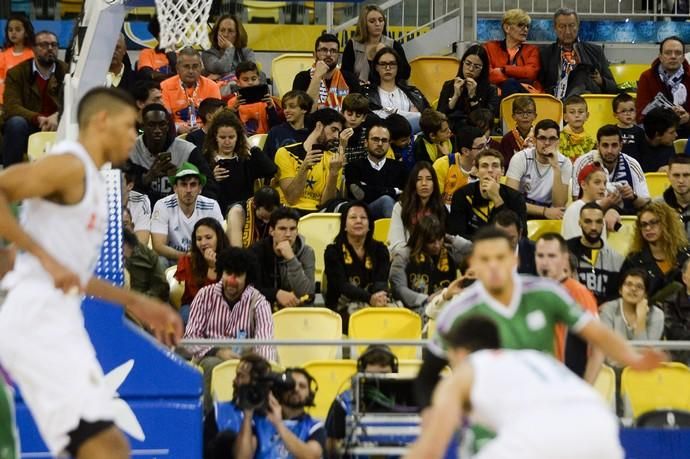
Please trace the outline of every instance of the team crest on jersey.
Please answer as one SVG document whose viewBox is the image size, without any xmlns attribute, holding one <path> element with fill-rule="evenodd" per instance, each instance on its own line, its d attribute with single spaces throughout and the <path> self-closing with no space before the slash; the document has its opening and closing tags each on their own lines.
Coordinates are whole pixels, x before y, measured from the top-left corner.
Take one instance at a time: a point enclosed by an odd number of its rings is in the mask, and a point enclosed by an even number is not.
<svg viewBox="0 0 690 459">
<path fill-rule="evenodd" d="M 534 331 L 542 329 L 546 326 L 546 318 L 541 310 L 535 310 L 527 315 L 526 318 L 527 325 L 530 330 Z"/>
</svg>

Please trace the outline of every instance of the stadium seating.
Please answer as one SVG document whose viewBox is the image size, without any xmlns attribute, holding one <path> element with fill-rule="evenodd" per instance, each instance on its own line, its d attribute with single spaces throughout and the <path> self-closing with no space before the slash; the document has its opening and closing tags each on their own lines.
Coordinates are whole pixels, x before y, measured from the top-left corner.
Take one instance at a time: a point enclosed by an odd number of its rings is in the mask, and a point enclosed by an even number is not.
<svg viewBox="0 0 690 459">
<path fill-rule="evenodd" d="M 684 154 L 687 145 L 688 139 L 678 139 L 674 141 L 674 149 L 676 154 Z"/>
<path fill-rule="evenodd" d="M 457 75 L 459 66 L 459 60 L 453 56 L 418 56 L 410 61 L 411 75 L 409 80 L 410 84 L 417 87 L 429 102 L 438 99 L 444 82 L 453 79 Z"/>
<path fill-rule="evenodd" d="M 621 255 L 626 256 L 629 251 L 635 233 L 636 221 L 636 216 L 621 216 L 621 228 L 617 231 L 609 231 L 607 234 L 607 240 L 606 244 Z"/>
<path fill-rule="evenodd" d="M 249 137 L 248 140 L 250 148 L 253 147 L 257 147 L 263 150 L 266 141 L 267 135 L 268 134 L 256 134 Z"/>
<path fill-rule="evenodd" d="M 404 360 L 400 360 L 398 363 L 399 370 L 398 373 L 403 376 L 409 377 L 413 377 L 417 375 L 421 366 L 422 362 L 421 360 L 413 359 L 406 359 Z"/>
<path fill-rule="evenodd" d="M 275 339 L 340 339 L 342 335 L 342 320 L 340 315 L 326 308 L 309 307 L 307 308 L 287 308 L 273 314 Z M 320 360 L 335 359 L 339 349 L 334 346 L 277 346 L 278 357 L 280 364 L 288 367 L 301 365 L 310 360 Z"/>
<path fill-rule="evenodd" d="M 536 116 L 535 124 L 539 121 L 545 119 L 551 119 L 561 124 L 563 112 L 563 106 L 561 101 L 550 95 L 544 94 L 528 94 L 536 104 L 537 118 Z M 515 122 L 512 117 L 512 105 L 515 98 L 525 94 L 514 94 L 501 100 L 500 111 L 501 115 L 500 117 L 503 121 L 503 132 L 507 133 L 515 127 Z"/>
<path fill-rule="evenodd" d="M 625 84 L 632 83 L 636 86 L 640 76 L 644 71 L 650 68 L 650 64 L 614 64 L 609 66 L 615 81 L 619 86 Z"/>
<path fill-rule="evenodd" d="M 332 402 L 339 393 L 350 388 L 351 382 L 351 378 L 356 372 L 356 361 L 352 360 L 316 360 L 305 363 L 303 367 L 307 372 L 314 377 L 318 384 L 318 390 L 315 399 L 315 406 L 308 410 L 312 416 L 325 420 Z"/>
<path fill-rule="evenodd" d="M 651 198 L 654 199 L 662 196 L 664 191 L 670 186 L 670 182 L 666 173 L 658 172 L 651 173 L 646 173 L 645 178 L 647 183 Z"/>
<path fill-rule="evenodd" d="M 271 69 L 271 74 L 274 86 L 276 90 L 276 95 L 280 97 L 292 89 L 293 79 L 298 72 L 311 68 L 314 62 L 314 58 L 312 54 L 298 53 L 287 53 L 276 57 L 272 60 Z"/>
<path fill-rule="evenodd" d="M 58 0 L 57 5 L 55 12 L 55 19 L 59 19 L 63 17 L 68 14 L 72 15 L 78 15 L 81 13 L 84 0 Z"/>
<path fill-rule="evenodd" d="M 550 232 L 554 232 L 560 234 L 562 225 L 562 220 L 527 220 L 527 235 L 530 240 L 535 241 L 543 234 Z"/>
<path fill-rule="evenodd" d="M 322 277 L 324 270 L 324 253 L 327 245 L 331 244 L 339 232 L 340 226 L 340 213 L 313 213 L 304 216 L 299 219 L 298 228 L 299 233 L 306 239 L 308 245 L 312 247 L 315 253 L 315 280 L 319 281 Z"/>
<path fill-rule="evenodd" d="M 436 331 L 436 325 L 435 320 L 431 319 L 429 319 L 427 323 L 425 328 L 426 330 L 426 338 L 428 339 L 432 339 Z"/>
<path fill-rule="evenodd" d="M 384 218 L 374 221 L 374 231 L 373 236 L 374 240 L 384 243 L 388 245 L 388 236 L 391 220 L 390 218 Z"/>
<path fill-rule="evenodd" d="M 27 150 L 27 154 L 30 161 L 34 161 L 42 157 L 51 147 L 57 140 L 57 132 L 37 132 L 29 136 Z"/>
<path fill-rule="evenodd" d="M 359 310 L 350 316 L 348 334 L 351 339 L 421 339 L 422 320 L 419 315 L 407 309 L 394 307 L 370 307 Z M 399 359 L 417 359 L 417 347 L 411 346 L 395 346 L 391 348 Z M 365 348 L 359 347 L 358 353 L 362 352 Z"/>
<path fill-rule="evenodd" d="M 592 138 L 596 140 L 596 134 L 599 128 L 607 124 L 616 124 L 617 120 L 614 116 L 612 104 L 615 95 L 605 94 L 583 94 L 582 96 L 587 103 L 589 117 L 584 126 L 585 133 Z"/>
<path fill-rule="evenodd" d="M 644 413 L 656 410 L 671 409 L 690 410 L 690 368 L 680 363 L 668 363 L 663 366 L 651 371 L 636 371 L 630 368 L 625 368 L 622 373 L 621 386 L 621 393 L 629 404 L 632 411 L 632 415 L 636 418 Z"/>
<path fill-rule="evenodd" d="M 281 23 L 282 10 L 287 6 L 287 2 L 274 2 L 244 0 L 242 3 L 246 16 L 246 20 L 249 22 L 266 22 Z"/>
<path fill-rule="evenodd" d="M 616 376 L 614 370 L 610 367 L 606 365 L 602 365 L 601 369 L 597 378 L 595 381 L 594 386 L 595 390 L 600 394 L 611 408 L 613 412 L 615 412 L 616 406 Z"/>
<path fill-rule="evenodd" d="M 170 290 L 169 297 L 169 301 L 172 306 L 179 310 L 181 306 L 181 300 L 184 293 L 185 287 L 185 282 L 179 282 L 174 276 L 177 269 L 177 264 L 166 269 L 165 272 L 166 279 L 168 282 Z"/>
<path fill-rule="evenodd" d="M 211 392 L 212 396 L 215 401 L 228 401 L 232 400 L 234 391 L 233 387 L 233 383 L 240 360 L 234 359 L 225 361 L 214 367 L 212 371 L 211 380 Z M 280 372 L 285 371 L 283 367 L 271 362 L 271 369 L 275 372 Z M 203 374 L 203 369 L 195 364 L 194 366 Z"/>
<path fill-rule="evenodd" d="M 23 13 L 32 20 L 36 19 L 35 18 L 34 7 L 32 0 L 11 0 L 10 5 L 10 11 L 17 13 Z"/>
</svg>

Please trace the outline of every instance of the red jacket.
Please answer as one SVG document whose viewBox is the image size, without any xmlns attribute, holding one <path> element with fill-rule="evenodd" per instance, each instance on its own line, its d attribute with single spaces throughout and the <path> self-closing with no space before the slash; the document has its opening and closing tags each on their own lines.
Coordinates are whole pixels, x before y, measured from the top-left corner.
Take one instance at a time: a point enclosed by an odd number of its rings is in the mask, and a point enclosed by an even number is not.
<svg viewBox="0 0 690 459">
<path fill-rule="evenodd" d="M 636 105 L 637 121 L 640 124 L 644 118 L 642 112 L 646 106 L 650 103 L 659 92 L 663 93 L 668 100 L 673 104 L 673 96 L 671 92 L 665 84 L 661 80 L 658 73 L 658 69 L 660 62 L 658 57 L 652 64 L 650 69 L 645 70 L 640 76 L 637 87 Z M 686 87 L 688 95 L 683 107 L 686 111 L 690 112 L 690 66 L 687 60 L 684 60 L 682 65 L 684 70 L 684 79 L 683 83 Z"/>
<path fill-rule="evenodd" d="M 491 83 L 495 85 L 499 85 L 509 78 L 513 78 L 523 83 L 530 84 L 541 92 L 542 88 L 541 83 L 537 79 L 541 67 L 539 50 L 537 46 L 528 44 L 522 44 L 515 58 L 514 65 L 510 63 L 510 58 L 506 46 L 505 40 L 485 42 L 484 47 L 488 55 L 490 66 L 489 78 Z"/>
</svg>

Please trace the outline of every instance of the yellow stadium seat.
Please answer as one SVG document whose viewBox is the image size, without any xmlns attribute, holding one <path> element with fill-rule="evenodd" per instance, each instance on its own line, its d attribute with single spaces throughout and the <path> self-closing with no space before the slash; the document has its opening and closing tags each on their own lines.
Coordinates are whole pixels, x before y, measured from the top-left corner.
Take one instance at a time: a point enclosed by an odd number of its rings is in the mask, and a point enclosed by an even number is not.
<svg viewBox="0 0 690 459">
<path fill-rule="evenodd" d="M 342 335 L 342 320 L 340 315 L 326 308 L 309 307 L 301 308 L 286 308 L 273 314 L 274 328 L 274 339 L 340 339 Z M 310 360 L 324 360 L 336 358 L 338 349 L 336 346 L 277 346 L 279 362 L 286 367 L 299 366 Z"/>
<path fill-rule="evenodd" d="M 459 66 L 459 60 L 453 56 L 420 56 L 410 60 L 411 74 L 409 81 L 411 85 L 416 86 L 429 101 L 438 99 L 443 85 L 445 81 L 453 79 L 457 75 Z"/>
<path fill-rule="evenodd" d="M 435 320 L 431 319 L 429 319 L 426 325 L 426 338 L 428 339 L 432 339 L 436 331 L 436 327 Z"/>
<path fill-rule="evenodd" d="M 539 121 L 545 119 L 551 119 L 560 124 L 562 122 L 563 108 L 562 102 L 551 95 L 543 94 L 528 94 L 536 104 L 537 118 L 536 116 L 535 124 Z M 501 115 L 500 117 L 503 121 L 503 132 L 506 133 L 514 129 L 516 123 L 513 119 L 512 114 L 512 110 L 513 100 L 517 97 L 526 95 L 524 94 L 514 94 L 501 100 L 500 111 Z"/>
<path fill-rule="evenodd" d="M 233 383 L 240 360 L 234 359 L 222 362 L 213 368 L 211 378 L 211 393 L 215 401 L 228 401 L 232 400 L 234 391 L 233 387 Z M 285 371 L 283 367 L 271 362 L 271 369 L 275 372 L 280 372 Z M 194 366 L 203 374 L 203 369 L 195 364 Z"/>
<path fill-rule="evenodd" d="M 690 368 L 680 363 L 668 363 L 663 366 L 654 370 L 646 372 L 636 371 L 626 367 L 623 371 L 621 382 L 621 393 L 631 406 L 633 417 L 637 418 L 642 414 L 653 410 L 672 409 L 690 410 Z"/>
<path fill-rule="evenodd" d="M 584 126 L 585 133 L 594 139 L 596 139 L 596 135 L 599 128 L 608 124 L 616 124 L 617 121 L 613 114 L 612 102 L 615 96 L 610 94 L 583 94 L 582 96 L 587 103 L 589 117 Z"/>
<path fill-rule="evenodd" d="M 435 98 L 431 103 L 431 109 L 432 107 L 435 111 L 438 107 L 439 98 Z"/>
<path fill-rule="evenodd" d="M 382 242 L 388 245 L 388 234 L 390 226 L 391 220 L 390 218 L 383 218 L 375 221 L 374 224 L 374 232 L 373 236 L 374 240 Z"/>
<path fill-rule="evenodd" d="M 249 137 L 248 140 L 250 148 L 253 147 L 257 147 L 263 150 L 266 141 L 267 135 L 268 134 L 256 134 Z"/>
<path fill-rule="evenodd" d="M 670 183 L 667 174 L 663 172 L 653 172 L 651 173 L 645 173 L 645 177 L 651 198 L 654 199 L 662 196 L 664 191 L 670 186 Z"/>
<path fill-rule="evenodd" d="M 313 213 L 301 217 L 298 224 L 298 232 L 305 238 L 308 245 L 311 246 L 315 253 L 315 280 L 320 280 L 324 271 L 324 253 L 327 245 L 331 244 L 339 232 L 340 226 L 340 213 Z"/>
<path fill-rule="evenodd" d="M 595 382 L 594 385 L 595 390 L 600 394 L 615 413 L 616 396 L 615 398 L 616 390 L 616 376 L 614 370 L 610 367 L 606 365 L 603 365 Z"/>
<path fill-rule="evenodd" d="M 318 389 L 315 399 L 315 406 L 308 410 L 311 415 L 319 419 L 325 420 L 331 404 L 339 393 L 350 388 L 352 376 L 357 372 L 357 365 L 355 360 L 316 360 L 305 363 L 303 367 L 310 375 L 314 377 L 318 384 Z"/>
<path fill-rule="evenodd" d="M 405 308 L 383 307 L 367 307 L 356 312 L 350 316 L 348 334 L 351 339 L 421 339 L 422 321 L 419 315 Z M 391 349 L 399 359 L 417 359 L 417 347 L 411 346 L 395 346 Z M 363 352 L 364 348 L 360 346 L 359 353 Z"/>
<path fill-rule="evenodd" d="M 543 234 L 551 232 L 558 233 L 560 234 L 562 225 L 562 220 L 527 220 L 527 235 L 530 240 L 535 241 Z"/>
<path fill-rule="evenodd" d="M 278 95 L 280 97 L 292 89 L 292 85 L 295 75 L 299 72 L 311 68 L 314 62 L 314 58 L 312 54 L 298 53 L 287 53 L 276 57 L 272 60 L 271 69 L 272 78 Z"/>
<path fill-rule="evenodd" d="M 627 83 L 635 82 L 635 85 L 644 71 L 650 68 L 650 64 L 611 64 L 609 67 L 617 85 L 621 85 Z"/>
<path fill-rule="evenodd" d="M 636 222 L 636 216 L 621 216 L 621 228 L 617 231 L 608 231 L 606 244 L 621 255 L 626 256 L 630 249 L 635 232 Z"/>
<path fill-rule="evenodd" d="M 82 8 L 84 4 L 84 0 L 58 0 L 55 11 L 55 19 L 59 19 L 63 17 L 67 14 L 73 14 L 78 15 L 82 12 Z"/>
<path fill-rule="evenodd" d="M 687 145 L 688 139 L 678 139 L 674 141 L 674 149 L 676 154 L 684 154 Z"/>
<path fill-rule="evenodd" d="M 286 7 L 287 3 L 285 2 L 277 2 L 257 1 L 245 0 L 241 3 L 246 10 L 248 22 L 253 22 L 258 19 L 256 22 L 268 22 L 265 20 L 269 20 L 277 24 L 281 22 L 281 15 L 282 9 Z"/>
<path fill-rule="evenodd" d="M 413 359 L 408 359 L 404 360 L 399 360 L 398 365 L 399 370 L 398 373 L 403 376 L 410 377 L 415 377 L 419 372 L 422 362 L 421 360 Z"/>
<path fill-rule="evenodd" d="M 185 282 L 179 282 L 174 276 L 176 272 L 177 265 L 175 265 L 170 267 L 165 270 L 165 274 L 170 288 L 170 292 L 169 296 L 170 304 L 179 310 L 181 305 L 181 300 L 184 293 L 185 287 Z"/>
<path fill-rule="evenodd" d="M 29 136 L 27 150 L 27 154 L 30 161 L 34 161 L 42 157 L 50 150 L 52 146 L 57 140 L 57 132 L 37 132 Z"/>
</svg>

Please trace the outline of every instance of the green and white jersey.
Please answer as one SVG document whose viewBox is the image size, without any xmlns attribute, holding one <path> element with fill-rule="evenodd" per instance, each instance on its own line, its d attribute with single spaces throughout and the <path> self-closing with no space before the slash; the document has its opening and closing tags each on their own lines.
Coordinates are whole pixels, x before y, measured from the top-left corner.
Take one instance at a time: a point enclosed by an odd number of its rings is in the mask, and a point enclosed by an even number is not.
<svg viewBox="0 0 690 459">
<path fill-rule="evenodd" d="M 437 356 L 445 359 L 446 344 L 442 339 L 461 319 L 473 315 L 481 315 L 493 319 L 498 326 L 502 347 L 509 349 L 531 349 L 553 354 L 555 350 L 555 326 L 562 323 L 577 333 L 594 317 L 581 308 L 560 285 L 549 279 L 513 274 L 514 287 L 512 299 L 507 307 L 491 297 L 482 284 L 478 281 L 447 303 L 438 316 L 436 323 L 437 330 L 428 348 Z"/>
</svg>

